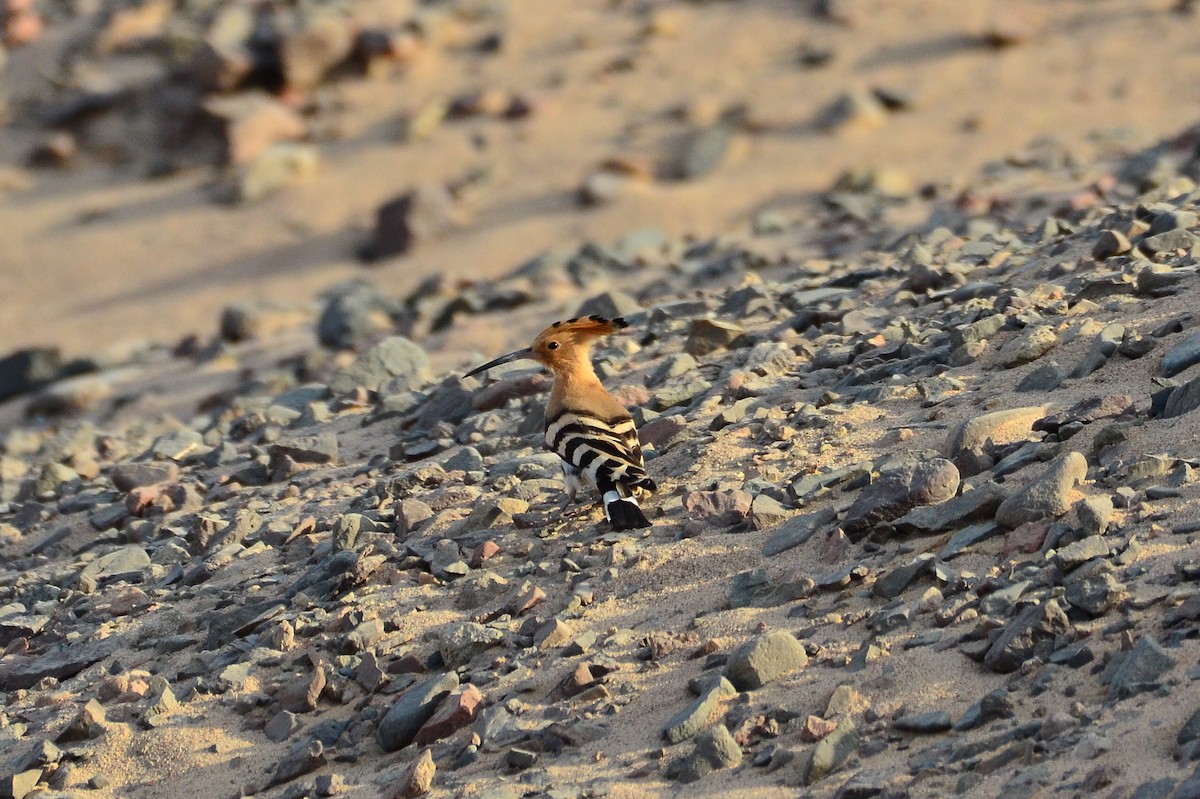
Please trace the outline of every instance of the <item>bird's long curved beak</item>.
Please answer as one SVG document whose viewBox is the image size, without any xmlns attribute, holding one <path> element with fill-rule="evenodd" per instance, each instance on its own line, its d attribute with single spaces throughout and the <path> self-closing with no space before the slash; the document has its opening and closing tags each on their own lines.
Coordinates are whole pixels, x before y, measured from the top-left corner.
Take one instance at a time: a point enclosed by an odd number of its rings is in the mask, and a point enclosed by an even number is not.
<svg viewBox="0 0 1200 799">
<path fill-rule="evenodd" d="M 530 359 L 534 356 L 531 348 L 525 348 L 502 356 L 477 367 L 464 375 L 463 377 L 470 377 L 486 371 L 492 368 L 514 361 L 524 359 Z"/>
</svg>

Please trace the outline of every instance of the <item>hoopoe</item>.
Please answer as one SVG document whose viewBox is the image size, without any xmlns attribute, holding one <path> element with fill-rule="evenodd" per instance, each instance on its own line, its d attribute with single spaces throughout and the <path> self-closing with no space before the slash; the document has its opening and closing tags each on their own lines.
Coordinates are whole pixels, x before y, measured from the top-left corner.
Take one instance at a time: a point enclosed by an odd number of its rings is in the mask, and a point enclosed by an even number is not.
<svg viewBox="0 0 1200 799">
<path fill-rule="evenodd" d="M 502 364 L 523 359 L 533 359 L 549 369 L 553 377 L 553 385 L 545 415 L 545 448 L 559 455 L 570 502 L 586 484 L 600 492 L 606 518 L 617 531 L 647 527 L 651 525 L 638 505 L 636 494 L 640 491 L 653 492 L 658 488 L 646 472 L 640 443 L 631 414 L 603 387 L 589 358 L 591 341 L 629 326 L 623 318 L 607 319 L 597 315 L 553 323 L 538 335 L 530 347 L 510 353 L 480 366 L 465 375 L 470 377 Z"/>
</svg>

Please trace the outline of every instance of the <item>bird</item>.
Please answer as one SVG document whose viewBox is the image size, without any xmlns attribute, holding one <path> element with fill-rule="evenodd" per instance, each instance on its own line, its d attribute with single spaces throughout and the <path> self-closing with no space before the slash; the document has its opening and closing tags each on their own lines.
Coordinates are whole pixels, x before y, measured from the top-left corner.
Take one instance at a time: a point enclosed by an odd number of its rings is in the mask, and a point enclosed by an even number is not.
<svg viewBox="0 0 1200 799">
<path fill-rule="evenodd" d="M 512 352 L 475 368 L 463 377 L 471 377 L 503 364 L 525 359 L 537 361 L 551 372 L 553 383 L 545 414 L 545 447 L 559 456 L 566 486 L 568 504 L 575 500 L 579 492 L 589 486 L 599 492 L 606 519 L 615 531 L 650 527 L 650 523 L 639 505 L 637 494 L 657 491 L 657 483 L 646 473 L 642 450 L 635 424 L 628 410 L 609 393 L 600 382 L 589 357 L 592 341 L 629 327 L 625 319 L 593 315 L 555 322 L 543 330 L 529 347 Z"/>
</svg>

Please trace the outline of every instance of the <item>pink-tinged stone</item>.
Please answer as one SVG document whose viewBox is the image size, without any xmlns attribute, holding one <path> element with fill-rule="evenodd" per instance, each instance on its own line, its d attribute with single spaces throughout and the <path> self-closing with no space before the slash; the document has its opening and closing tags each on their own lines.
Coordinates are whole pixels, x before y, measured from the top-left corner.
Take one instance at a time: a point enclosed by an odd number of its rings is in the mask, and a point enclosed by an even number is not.
<svg viewBox="0 0 1200 799">
<path fill-rule="evenodd" d="M 501 552 L 501 547 L 490 539 L 483 542 L 475 548 L 471 556 L 470 563 L 471 567 L 477 569 L 485 562 L 494 557 Z"/>
<path fill-rule="evenodd" d="M 424 746 L 446 738 L 473 721 L 483 698 L 479 688 L 469 683 L 460 692 L 445 698 L 432 717 L 418 731 L 414 740 L 418 746 Z"/>
<path fill-rule="evenodd" d="M 1029 522 L 1019 526 L 1006 535 L 1003 554 L 1024 553 L 1028 554 L 1037 552 L 1041 549 L 1052 523 L 1052 519 L 1043 519 L 1037 521 Z"/>
<path fill-rule="evenodd" d="M 739 490 L 730 491 L 692 491 L 685 494 L 682 501 L 684 509 L 691 516 L 701 518 L 710 525 L 721 527 L 727 527 L 744 522 L 749 513 L 752 497 L 747 492 Z"/>
</svg>

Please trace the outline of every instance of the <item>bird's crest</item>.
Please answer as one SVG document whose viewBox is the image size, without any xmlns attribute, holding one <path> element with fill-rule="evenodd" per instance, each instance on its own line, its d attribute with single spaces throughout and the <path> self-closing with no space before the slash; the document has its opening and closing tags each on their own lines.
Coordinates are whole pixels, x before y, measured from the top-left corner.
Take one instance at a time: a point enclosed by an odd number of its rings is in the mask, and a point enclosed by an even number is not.
<svg viewBox="0 0 1200 799">
<path fill-rule="evenodd" d="M 622 316 L 610 319 L 597 315 L 586 316 L 555 322 L 541 332 L 535 340 L 532 347 L 536 352 L 553 342 L 557 342 L 562 345 L 570 344 L 579 345 L 600 337 L 611 334 L 628 327 L 628 323 Z"/>
</svg>

